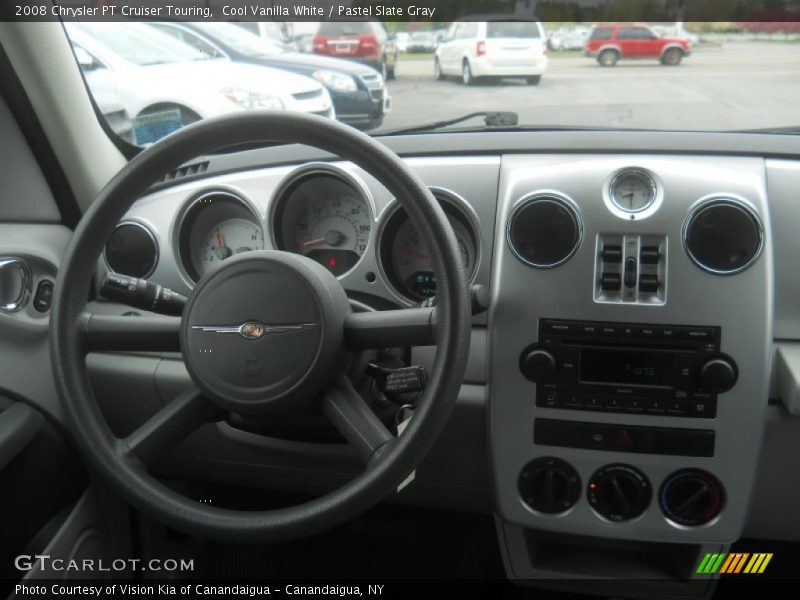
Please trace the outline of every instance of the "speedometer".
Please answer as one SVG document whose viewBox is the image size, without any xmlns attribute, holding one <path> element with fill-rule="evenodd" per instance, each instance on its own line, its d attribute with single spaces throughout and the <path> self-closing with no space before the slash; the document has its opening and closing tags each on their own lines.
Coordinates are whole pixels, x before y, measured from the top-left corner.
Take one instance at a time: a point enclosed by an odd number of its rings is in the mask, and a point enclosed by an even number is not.
<svg viewBox="0 0 800 600">
<path fill-rule="evenodd" d="M 357 265 L 369 244 L 372 226 L 371 210 L 364 194 L 357 190 L 357 186 L 341 173 L 325 170 L 313 170 L 292 180 L 277 197 L 272 222 L 276 245 L 279 249 L 301 254 L 323 265 L 337 277 L 344 275 Z"/>
</svg>

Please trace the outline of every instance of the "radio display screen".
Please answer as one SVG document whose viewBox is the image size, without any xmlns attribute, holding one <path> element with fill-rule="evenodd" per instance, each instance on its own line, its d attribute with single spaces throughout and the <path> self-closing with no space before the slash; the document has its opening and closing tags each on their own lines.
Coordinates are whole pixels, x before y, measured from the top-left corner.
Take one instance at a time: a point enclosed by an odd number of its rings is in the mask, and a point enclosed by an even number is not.
<svg viewBox="0 0 800 600">
<path fill-rule="evenodd" d="M 600 350 L 591 350 L 583 349 L 581 353 L 580 372 L 580 381 L 587 382 L 624 385 L 639 385 L 665 387 L 671 387 L 675 384 L 676 364 L 676 355 L 672 353 L 656 352 L 619 351 L 606 349 Z"/>
</svg>

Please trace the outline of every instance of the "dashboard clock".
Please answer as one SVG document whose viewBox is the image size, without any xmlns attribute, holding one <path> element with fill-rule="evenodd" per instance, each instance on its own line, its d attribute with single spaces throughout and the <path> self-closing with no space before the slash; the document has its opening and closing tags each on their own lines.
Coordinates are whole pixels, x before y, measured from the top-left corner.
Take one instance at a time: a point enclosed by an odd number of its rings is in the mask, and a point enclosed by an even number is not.
<svg viewBox="0 0 800 600">
<path fill-rule="evenodd" d="M 651 206 L 656 200 L 657 187 L 653 178 L 643 170 L 635 169 L 626 169 L 615 175 L 610 184 L 610 197 L 615 206 L 621 210 L 630 213 L 640 212 Z"/>
</svg>

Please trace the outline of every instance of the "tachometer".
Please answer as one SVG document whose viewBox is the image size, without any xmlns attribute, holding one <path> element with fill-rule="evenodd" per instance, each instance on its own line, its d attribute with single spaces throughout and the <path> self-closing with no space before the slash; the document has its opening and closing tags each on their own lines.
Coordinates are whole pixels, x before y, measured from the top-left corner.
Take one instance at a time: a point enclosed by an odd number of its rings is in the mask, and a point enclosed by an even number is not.
<svg viewBox="0 0 800 600">
<path fill-rule="evenodd" d="M 304 255 L 323 265 L 338 277 L 347 273 L 360 261 L 369 243 L 372 226 L 371 210 L 363 193 L 358 190 L 356 185 L 337 172 L 322 170 L 311 170 L 292 180 L 277 197 L 272 223 L 276 246 L 280 249 Z"/>
<path fill-rule="evenodd" d="M 264 246 L 264 236 L 261 227 L 249 220 L 241 218 L 232 218 L 224 221 L 214 226 L 207 234 L 199 250 L 199 255 L 196 261 L 200 275 L 204 274 L 207 270 L 222 261 L 236 254 L 253 250 L 262 250 Z"/>
<path fill-rule="evenodd" d="M 177 251 L 182 269 L 189 280 L 195 282 L 210 269 L 233 255 L 252 250 L 263 250 L 265 246 L 263 229 L 257 217 L 244 198 L 226 190 L 210 190 L 193 199 L 178 222 Z"/>
</svg>

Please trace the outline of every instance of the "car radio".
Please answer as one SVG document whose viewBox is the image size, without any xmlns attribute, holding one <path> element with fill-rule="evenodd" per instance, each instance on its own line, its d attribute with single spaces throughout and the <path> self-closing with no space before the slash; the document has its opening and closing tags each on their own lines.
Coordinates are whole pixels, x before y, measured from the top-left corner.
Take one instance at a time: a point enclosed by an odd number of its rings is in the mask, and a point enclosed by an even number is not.
<svg viewBox="0 0 800 600">
<path fill-rule="evenodd" d="M 720 352 L 721 328 L 711 326 L 680 326 L 540 319 L 538 342 L 525 348 L 520 357 L 519 366 L 526 378 L 537 383 L 536 407 L 702 418 L 715 418 L 717 395 L 733 387 L 738 377 L 738 369 L 732 358 Z"/>
</svg>

